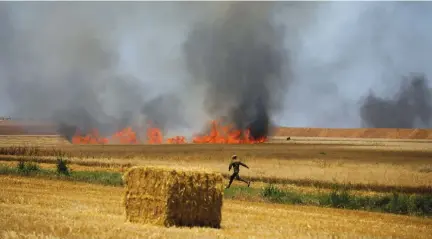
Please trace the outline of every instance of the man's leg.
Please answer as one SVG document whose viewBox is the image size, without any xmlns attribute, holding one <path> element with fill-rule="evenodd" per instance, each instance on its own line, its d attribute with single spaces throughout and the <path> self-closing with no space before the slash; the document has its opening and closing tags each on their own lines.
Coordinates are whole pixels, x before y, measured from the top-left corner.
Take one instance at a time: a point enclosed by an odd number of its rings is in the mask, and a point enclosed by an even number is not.
<svg viewBox="0 0 432 239">
<path fill-rule="evenodd" d="M 228 186 L 225 188 L 229 188 L 233 181 L 236 176 L 237 176 L 236 173 L 234 173 L 230 176 L 230 180 Z"/>
<path fill-rule="evenodd" d="M 241 181 L 249 185 L 248 186 L 248 188 L 250 184 L 251 183 L 243 179 L 238 176 L 237 175 L 237 180 Z"/>
</svg>

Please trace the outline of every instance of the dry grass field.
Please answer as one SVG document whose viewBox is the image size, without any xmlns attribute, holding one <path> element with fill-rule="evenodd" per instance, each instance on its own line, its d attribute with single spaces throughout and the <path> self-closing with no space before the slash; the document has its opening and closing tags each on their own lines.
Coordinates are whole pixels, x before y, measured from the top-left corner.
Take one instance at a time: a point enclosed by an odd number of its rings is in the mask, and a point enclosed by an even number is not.
<svg viewBox="0 0 432 239">
<path fill-rule="evenodd" d="M 284 183 L 283 181 L 274 183 L 272 184 L 282 189 L 286 189 L 297 192 L 304 193 L 330 192 L 332 188 L 326 187 L 318 187 L 314 185 L 294 183 Z M 119 173 L 123 174 L 127 171 L 128 167 L 114 166 L 89 166 L 77 164 L 70 164 L 69 167 L 72 171 L 89 172 L 96 172 L 98 171 Z M 371 190 L 373 189 L 364 190 L 364 188 L 358 189 L 354 188 L 349 191 L 353 194 L 358 195 L 365 195 L 388 194 L 387 190 Z M 254 189 L 261 189 L 269 184 L 264 180 L 253 180 L 253 183 L 249 186 Z M 53 162 L 50 163 L 40 163 L 38 164 L 40 168 L 50 170 L 55 170 L 57 165 Z M 18 160 L 14 160 L 12 161 L 0 161 L 0 166 L 16 167 Z M 235 186 L 245 186 L 243 182 L 234 181 L 232 185 Z M 259 198 L 254 198 L 248 197 L 248 201 L 263 201 Z M 228 184 L 229 180 L 228 175 L 227 173 L 223 184 Z M 237 198 L 241 199 L 243 195 L 239 195 Z M 413 187 L 415 192 L 416 187 Z M 152 164 L 155 165 L 161 165 L 159 164 Z"/>
<path fill-rule="evenodd" d="M 412 193 L 432 193 L 432 140 L 419 137 L 413 139 L 355 138 L 345 138 L 328 132 L 321 138 L 294 136 L 288 141 L 282 136 L 272 138 L 269 143 L 256 145 L 74 145 L 57 136 L 30 135 L 0 135 L 0 165 L 16 166 L 19 158 L 38 162 L 42 168 L 54 169 L 56 160 L 59 153 L 68 159 L 70 168 L 77 171 L 98 171 L 123 172 L 132 165 L 175 165 L 211 168 L 228 176 L 228 165 L 232 154 L 237 154 L 251 169 L 241 169 L 240 175 L 253 181 L 251 188 L 261 188 L 270 182 L 285 188 L 302 192 L 313 192 L 319 190 L 329 190 L 335 184 L 350 184 L 353 190 L 359 190 L 360 194 L 370 194 L 390 192 L 396 189 Z M 184 228 L 163 228 L 154 226 L 125 223 L 121 199 L 123 191 L 121 187 L 102 186 L 86 183 L 51 180 L 1 175 L 0 180 L 2 187 L 0 194 L 0 206 L 4 216 L 0 216 L 0 238 L 229 238 L 419 238 L 428 238 L 432 231 L 432 219 L 418 217 L 306 206 L 278 205 L 259 200 L 224 200 L 222 229 Z M 235 181 L 234 185 L 243 185 Z"/>
<path fill-rule="evenodd" d="M 318 144 L 287 144 L 271 143 L 259 145 L 108 145 L 104 146 L 98 145 L 63 145 L 52 147 L 40 148 L 37 153 L 38 159 L 46 163 L 55 162 L 55 157 L 49 157 L 61 151 L 71 156 L 70 163 L 79 165 L 113 167 L 125 167 L 129 165 L 166 165 L 199 166 L 210 168 L 228 175 L 228 166 L 231 155 L 235 153 L 245 161 L 251 168 L 250 170 L 243 169 L 241 174 L 256 181 L 281 182 L 289 182 L 303 185 L 321 183 L 355 184 L 359 188 L 371 188 L 375 190 L 390 190 L 397 187 L 404 187 L 409 191 L 427 191 L 432 192 L 432 150 L 381 150 L 373 147 L 365 148 L 358 148 L 349 146 Z M 5 158 L 12 160 L 11 156 L 4 156 L 4 154 L 16 155 L 14 148 L 4 145 L 0 150 L 0 159 Z M 406 143 L 400 141 L 400 146 Z M 416 144 L 411 142 L 406 144 Z"/>
<path fill-rule="evenodd" d="M 56 135 L 1 135 L 0 138 L 0 145 L 5 146 L 19 145 L 24 146 L 28 145 L 29 146 L 42 146 L 46 147 L 51 146 L 58 146 L 64 145 L 66 146 L 71 144 L 68 141 L 61 137 Z"/>
<path fill-rule="evenodd" d="M 418 139 L 432 139 L 432 130 L 428 129 L 415 129 L 387 128 L 302 128 L 284 127 L 280 127 L 275 129 L 274 136 L 289 136 L 312 137 L 334 137 L 345 138 L 378 139 L 407 139 L 411 140 Z"/>
<path fill-rule="evenodd" d="M 124 189 L 120 188 L 59 181 L 4 176 L 0 176 L 0 183 L 2 187 L 0 194 L 0 206 L 2 213 L 0 217 L 0 234 L 2 238 L 158 238 L 334 238 L 429 238 L 432 232 L 432 220 L 406 216 L 304 206 L 293 206 L 225 200 L 223 207 L 222 229 L 188 228 L 167 228 L 148 225 L 125 223 L 124 210 L 121 204 L 121 199 Z"/>
</svg>

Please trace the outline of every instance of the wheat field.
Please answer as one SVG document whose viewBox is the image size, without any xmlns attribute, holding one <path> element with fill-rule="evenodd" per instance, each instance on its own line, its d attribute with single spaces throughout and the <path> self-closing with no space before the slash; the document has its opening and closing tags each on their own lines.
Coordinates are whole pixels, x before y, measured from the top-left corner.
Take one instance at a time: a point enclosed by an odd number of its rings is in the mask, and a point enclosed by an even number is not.
<svg viewBox="0 0 432 239">
<path fill-rule="evenodd" d="M 317 207 L 272 204 L 262 200 L 234 200 L 224 199 L 221 229 L 187 228 L 167 228 L 148 225 L 139 225 L 126 222 L 122 198 L 124 191 L 121 187 L 100 186 L 95 184 L 1 175 L 0 207 L 0 238 L 396 238 L 428 238 L 432 231 L 432 219 L 419 217 Z M 318 191 L 312 184 L 321 183 L 351 183 L 365 186 L 364 194 L 389 191 L 394 187 L 405 187 L 414 191 L 430 192 L 432 183 L 432 153 L 430 144 L 421 141 L 379 142 L 368 140 L 351 142 L 328 143 L 312 139 L 256 145 L 71 145 L 54 137 L 30 136 L 0 136 L 0 165 L 16 166 L 19 158 L 38 162 L 42 168 L 55 169 L 56 155 L 60 152 L 68 157 L 70 169 L 78 171 L 99 171 L 124 172 L 133 165 L 147 165 L 194 167 L 210 168 L 227 176 L 229 159 L 232 154 L 237 154 L 251 169 L 241 169 L 240 176 L 253 179 L 252 188 L 262 188 L 268 180 L 290 189 L 303 192 Z M 30 147 L 39 146 L 35 154 L 16 153 L 13 146 Z"/>
<path fill-rule="evenodd" d="M 241 176 L 254 180 L 252 184 L 253 187 L 260 182 L 289 183 L 299 184 L 306 186 L 316 183 L 321 184 L 327 184 L 338 183 L 345 184 L 349 183 L 353 184 L 357 184 L 359 189 L 369 189 L 389 191 L 393 188 L 404 187 L 409 191 L 421 191 L 430 190 L 432 183 L 432 168 L 431 164 L 397 164 L 343 161 L 344 160 L 332 161 L 316 159 L 310 160 L 289 160 L 269 159 L 265 160 L 255 159 L 247 159 L 243 161 L 252 169 L 241 169 Z M 166 157 L 162 158 L 146 157 L 135 157 L 137 158 L 121 159 L 96 158 L 81 160 L 70 160 L 70 168 L 77 171 L 100 171 L 123 172 L 131 165 L 145 166 L 144 165 L 189 167 L 194 166 L 210 168 L 227 176 L 231 173 L 227 169 L 228 160 L 203 160 L 189 159 L 185 156 L 179 160 L 175 158 Z M 46 157 L 40 165 L 44 168 L 51 169 L 55 168 L 55 158 Z M 0 165 L 4 165 L 15 166 L 18 161 L 8 157 L 8 161 L 0 161 Z M 32 160 L 31 156 L 28 160 Z"/>
<path fill-rule="evenodd" d="M 246 164 L 250 166 L 250 170 L 242 169 L 241 175 L 256 181 L 292 182 L 297 183 L 330 183 L 369 185 L 373 188 L 389 190 L 393 187 L 406 187 L 413 191 L 426 189 L 432 191 L 432 150 L 383 150 L 372 147 L 366 148 L 352 148 L 348 145 L 302 144 L 303 143 L 289 144 L 272 143 L 260 145 L 104 145 L 84 145 L 80 146 L 72 145 L 42 146 L 39 152 L 40 156 L 26 156 L 30 161 L 36 157 L 40 162 L 54 163 L 56 158 L 54 156 L 59 150 L 70 156 L 71 165 L 94 167 L 95 166 L 107 169 L 117 168 L 119 170 L 131 165 L 190 166 L 196 166 L 209 168 L 228 175 L 228 165 L 232 154 L 237 154 Z M 0 160 L 11 160 L 15 157 L 22 157 L 11 152 L 11 155 L 0 155 Z M 399 145 L 411 144 L 428 145 L 423 142 L 399 142 Z M 7 151 L 9 146 L 0 144 L 0 149 Z"/>
<path fill-rule="evenodd" d="M 303 206 L 276 205 L 272 204 L 225 200 L 223 208 L 222 229 L 196 228 L 168 228 L 155 226 L 127 223 L 121 201 L 124 189 L 113 187 L 70 182 L 6 176 L 0 176 L 0 183 L 2 187 L 0 194 L 0 206 L 2 213 L 0 220 L 0 236 L 5 239 L 12 238 L 386 238 L 390 237 L 405 238 L 429 238 L 432 232 L 432 220 L 405 216 Z"/>
</svg>

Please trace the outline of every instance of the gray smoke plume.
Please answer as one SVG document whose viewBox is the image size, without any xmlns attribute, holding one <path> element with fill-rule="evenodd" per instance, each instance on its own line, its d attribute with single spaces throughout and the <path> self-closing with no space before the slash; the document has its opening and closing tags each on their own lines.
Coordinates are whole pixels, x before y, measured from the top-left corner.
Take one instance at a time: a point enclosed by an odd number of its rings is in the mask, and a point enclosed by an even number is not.
<svg viewBox="0 0 432 239">
<path fill-rule="evenodd" d="M 171 127 L 173 121 L 182 119 L 180 112 L 172 110 L 172 101 L 176 103 L 176 108 L 181 108 L 182 102 L 175 99 L 164 91 L 154 87 L 153 81 L 158 81 L 157 75 L 145 75 L 145 73 L 130 74 L 120 67 L 125 65 L 121 50 L 122 41 L 126 39 L 135 39 L 129 36 L 134 33 L 137 40 L 144 38 L 146 31 L 141 31 L 134 23 L 148 9 L 141 5 L 142 13 L 133 10 L 136 6 L 119 3 L 56 3 L 52 2 L 10 3 L 0 3 L 0 71 L 1 85 L 11 102 L 12 114 L 13 118 L 27 118 L 51 121 L 58 127 L 59 133 L 70 139 L 77 130 L 84 134 L 88 133 L 93 129 L 98 129 L 101 135 L 108 135 L 127 126 L 145 127 L 145 118 L 164 123 L 160 127 Z M 137 53 L 153 59 L 160 57 L 157 52 L 139 52 Z M 151 9 L 151 11 L 167 11 L 166 5 L 162 4 Z M 167 71 L 166 62 L 162 62 L 159 72 Z M 139 68 L 147 70 L 152 67 L 144 65 Z M 155 96 L 166 100 L 152 100 Z M 151 82 L 144 82 L 148 77 Z M 129 60 L 133 57 L 125 56 Z"/>
<path fill-rule="evenodd" d="M 203 87 L 206 91 L 204 102 L 206 111 L 215 118 L 226 117 L 230 123 L 234 123 L 237 129 L 243 130 L 249 128 L 253 138 L 266 137 L 269 133 L 272 114 L 282 106 L 281 89 L 284 89 L 289 79 L 283 77 L 286 64 L 286 51 L 283 45 L 284 35 L 283 28 L 276 28 L 271 21 L 271 6 L 267 3 L 235 3 L 230 5 L 225 14 L 214 22 L 198 24 L 189 35 L 184 47 L 187 65 L 192 77 L 193 82 Z"/>
<path fill-rule="evenodd" d="M 176 128 L 187 126 L 187 123 L 184 118 L 182 118 L 182 110 L 179 98 L 174 95 L 166 95 L 162 96 L 159 96 L 146 102 L 141 111 L 146 115 L 147 115 L 146 120 L 150 125 L 152 127 L 156 127 L 162 129 L 162 131 L 165 129 L 178 129 Z M 178 117 L 172 117 L 176 115 Z"/>
<path fill-rule="evenodd" d="M 36 14 L 33 24 L 34 29 L 21 29 L 16 27 L 10 36 L 3 36 L 2 42 L 9 43 L 9 54 L 1 56 L 7 61 L 5 70 L 7 75 L 6 89 L 14 106 L 14 113 L 16 117 L 51 120 L 58 124 L 60 132 L 70 139 L 73 128 L 78 128 L 84 132 L 88 132 L 92 128 L 103 129 L 102 125 L 113 123 L 112 119 L 103 110 L 100 97 L 107 87 L 117 82 L 126 80 L 118 77 L 115 68 L 118 57 L 104 37 L 110 38 L 104 34 L 104 29 L 92 27 L 59 6 L 52 6 L 53 10 L 59 10 L 59 13 L 47 13 L 43 16 Z M 115 96 L 120 100 L 128 99 L 131 103 L 137 93 L 131 92 L 136 86 L 129 89 L 116 88 Z M 65 14 L 60 17 L 55 14 Z"/>
<path fill-rule="evenodd" d="M 426 127 L 432 127 L 432 93 L 428 86 L 428 82 L 424 75 L 414 75 L 404 81 L 403 82 L 398 92 L 391 98 L 383 98 L 375 96 L 372 91 L 368 96 L 360 109 L 360 113 L 365 127 L 382 128 L 403 128 Z"/>
<path fill-rule="evenodd" d="M 362 119 L 360 111 L 364 99 L 372 89 L 374 94 L 380 98 L 390 98 L 398 89 L 403 76 L 416 72 L 424 74 L 430 83 L 432 72 L 430 65 L 432 58 L 432 36 L 429 25 L 432 20 L 432 2 L 399 2 L 395 1 L 357 2 L 324 1 L 310 3 L 312 14 L 309 14 L 311 21 L 295 33 L 300 37 L 298 43 L 290 48 L 292 56 L 291 61 L 295 81 L 287 90 L 286 109 L 280 117 L 280 124 L 298 127 L 322 127 L 349 128 L 362 126 Z"/>
<path fill-rule="evenodd" d="M 362 125 L 362 103 L 358 102 L 372 90 L 377 99 L 388 99 L 399 88 L 401 76 L 420 71 L 430 80 L 432 71 L 429 65 L 432 60 L 432 36 L 428 22 L 432 21 L 432 2 L 282 2 L 278 3 L 174 2 L 0 2 L 0 112 L 6 116 L 53 121 L 63 135 L 69 137 L 78 127 L 83 133 L 97 127 L 101 134 L 109 134 L 126 126 L 141 128 L 149 121 L 154 121 L 171 134 L 192 134 L 203 128 L 210 119 L 226 118 L 240 129 L 251 127 L 253 137 L 268 136 L 271 124 L 302 127 L 358 127 Z M 422 125 L 420 120 L 412 125 Z M 394 123 L 379 124 L 389 126 Z"/>
</svg>

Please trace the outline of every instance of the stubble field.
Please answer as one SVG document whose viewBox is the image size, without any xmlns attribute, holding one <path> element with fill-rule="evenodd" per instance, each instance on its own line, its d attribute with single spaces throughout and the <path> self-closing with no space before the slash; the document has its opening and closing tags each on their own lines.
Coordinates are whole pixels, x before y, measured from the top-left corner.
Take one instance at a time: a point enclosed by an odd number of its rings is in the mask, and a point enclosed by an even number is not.
<svg viewBox="0 0 432 239">
<path fill-rule="evenodd" d="M 138 225 L 125 222 L 123 209 L 121 203 L 122 188 L 58 181 L 0 176 L 0 182 L 2 186 L 0 193 L 0 206 L 2 213 L 0 224 L 2 238 L 387 238 L 391 237 L 402 238 L 427 238 L 432 232 L 432 220 L 426 219 L 404 216 L 303 206 L 279 205 L 265 203 L 224 200 L 222 224 L 222 229 L 186 228 L 166 228 L 147 225 Z"/>
<path fill-rule="evenodd" d="M 349 185 L 350 189 L 361 194 L 389 193 L 395 190 L 408 193 L 423 194 L 432 194 L 432 146 L 428 140 L 417 140 L 351 139 L 329 138 L 325 139 L 294 137 L 288 142 L 282 137 L 273 139 L 272 143 L 256 145 L 96 145 L 72 145 L 53 136 L 0 136 L 0 164 L 14 166 L 21 159 L 38 162 L 41 168 L 54 169 L 58 154 L 68 158 L 70 168 L 74 171 L 106 171 L 123 173 L 131 165 L 186 165 L 210 167 L 228 176 L 229 157 L 235 153 L 252 169 L 241 169 L 240 175 L 252 181 L 252 188 L 260 189 L 271 182 L 281 188 L 289 188 L 302 192 L 329 190 L 336 185 Z M 265 200 L 246 198 L 224 199 L 222 229 L 163 228 L 146 225 L 136 225 L 125 222 L 121 202 L 123 188 L 86 183 L 7 175 L 1 175 L 0 207 L 3 213 L 0 219 L 1 237 L 6 238 L 29 238 L 31 234 L 36 238 L 263 238 L 428 238 L 432 231 L 432 218 L 309 206 L 273 204 Z M 233 186 L 244 187 L 241 183 L 235 182 Z"/>
</svg>

